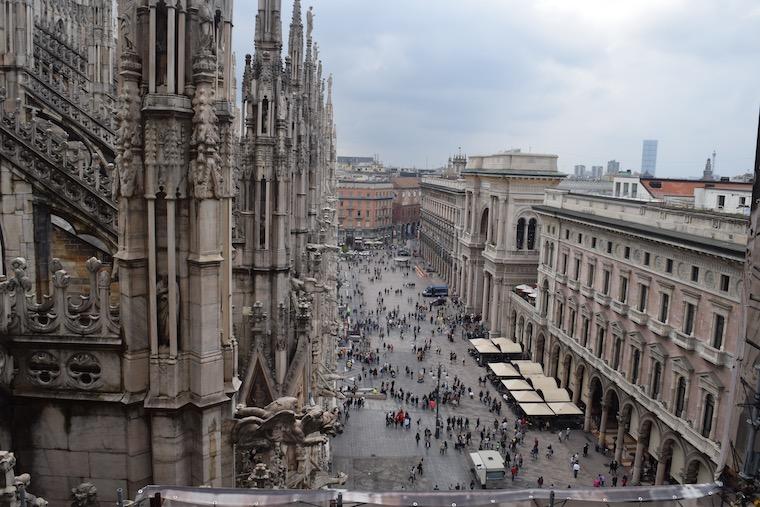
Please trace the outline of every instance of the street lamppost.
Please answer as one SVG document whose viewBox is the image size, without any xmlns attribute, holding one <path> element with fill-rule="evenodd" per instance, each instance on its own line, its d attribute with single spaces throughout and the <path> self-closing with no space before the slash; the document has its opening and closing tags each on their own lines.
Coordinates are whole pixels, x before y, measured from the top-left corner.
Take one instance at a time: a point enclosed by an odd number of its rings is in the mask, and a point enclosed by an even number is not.
<svg viewBox="0 0 760 507">
<path fill-rule="evenodd" d="M 435 438 L 438 439 L 440 438 L 440 433 L 441 423 L 439 415 L 440 399 L 440 390 L 441 368 L 441 364 L 439 363 L 437 371 L 437 377 L 436 400 L 436 419 Z"/>
</svg>

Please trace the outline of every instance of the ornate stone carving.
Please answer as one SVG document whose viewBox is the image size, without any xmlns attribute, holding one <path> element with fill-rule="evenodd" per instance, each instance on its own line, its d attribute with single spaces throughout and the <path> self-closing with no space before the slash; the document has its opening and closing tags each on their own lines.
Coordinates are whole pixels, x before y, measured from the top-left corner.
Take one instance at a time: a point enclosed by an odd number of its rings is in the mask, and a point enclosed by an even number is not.
<svg viewBox="0 0 760 507">
<path fill-rule="evenodd" d="M 289 473 L 283 462 L 282 446 L 294 447 L 298 456 L 304 457 L 307 450 L 327 442 L 327 436 L 333 436 L 342 430 L 336 413 L 316 407 L 297 409 L 297 399 L 290 397 L 280 398 L 263 408 L 238 406 L 236 417 L 238 418 L 232 432 L 232 439 L 237 448 L 244 451 L 247 457 L 245 465 L 249 474 L 247 480 L 242 484 L 250 487 L 259 484 L 267 484 L 271 487 L 307 487 L 311 477 L 301 468 Z"/>
<path fill-rule="evenodd" d="M 222 162 L 219 152 L 220 139 L 219 135 L 216 115 L 213 108 L 214 92 L 205 85 L 199 86 L 193 99 L 193 105 L 195 112 L 193 119 L 193 131 L 191 139 L 191 145 L 195 150 L 195 157 L 190 164 L 190 180 L 193 196 L 199 199 L 206 199 L 223 197 L 224 189 L 222 170 Z"/>
<path fill-rule="evenodd" d="M 71 489 L 72 499 L 71 507 L 99 507 L 100 503 L 97 498 L 97 488 L 90 482 L 80 483 L 77 487 Z"/>
<path fill-rule="evenodd" d="M 122 92 L 119 98 L 118 120 L 119 124 L 116 165 L 117 176 L 114 180 L 114 199 L 120 196 L 131 197 L 143 190 L 143 182 L 142 165 L 140 160 L 141 136 L 141 99 L 136 82 L 136 77 L 130 74 L 136 74 L 140 67 L 138 55 L 132 53 L 128 53 L 122 56 L 122 74 L 125 80 Z"/>
<path fill-rule="evenodd" d="M 13 378 L 14 372 L 14 365 L 13 358 L 7 351 L 4 347 L 0 346 L 0 385 L 9 386 Z"/>
<path fill-rule="evenodd" d="M 85 352 L 81 352 L 73 355 L 68 359 L 67 364 L 68 375 L 73 381 L 75 386 L 79 388 L 89 389 L 98 385 L 101 375 L 101 367 L 99 362 L 96 357 L 89 353 Z"/>
<path fill-rule="evenodd" d="M 32 353 L 29 359 L 27 367 L 27 377 L 34 383 L 45 386 L 49 385 L 55 382 L 61 373 L 58 358 L 49 352 L 43 351 L 37 351 Z"/>
<path fill-rule="evenodd" d="M 108 272 L 97 259 L 91 259 L 86 264 L 89 274 L 90 294 L 71 297 L 67 294 L 70 277 L 62 268 L 57 258 L 51 262 L 53 292 L 52 296 L 44 295 L 41 302 L 36 302 L 34 294 L 27 294 L 31 289 L 31 282 L 26 273 L 27 268 L 25 258 L 16 258 L 11 261 L 13 276 L 9 281 L 0 282 L 0 332 L 12 332 L 19 335 L 38 333 L 58 334 L 95 335 L 114 337 L 119 335 L 118 310 L 110 305 L 110 277 Z"/>
</svg>

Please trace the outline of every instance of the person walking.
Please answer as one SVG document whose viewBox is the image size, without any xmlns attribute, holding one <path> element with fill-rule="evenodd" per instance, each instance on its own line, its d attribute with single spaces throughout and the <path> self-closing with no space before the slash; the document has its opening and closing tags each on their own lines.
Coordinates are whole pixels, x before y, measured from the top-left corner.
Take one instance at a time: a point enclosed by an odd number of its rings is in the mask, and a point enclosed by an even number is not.
<svg viewBox="0 0 760 507">
<path fill-rule="evenodd" d="M 589 446 L 588 442 L 584 444 L 583 451 L 583 456 L 586 457 L 588 456 L 588 452 Z"/>
<path fill-rule="evenodd" d="M 579 472 L 581 468 L 579 462 L 576 461 L 573 466 L 573 477 L 577 479 L 578 477 Z"/>
<path fill-rule="evenodd" d="M 418 445 L 419 447 L 420 438 L 421 440 L 420 434 L 421 433 L 417 432 L 415 438 L 417 447 Z"/>
<path fill-rule="evenodd" d="M 537 483 L 539 488 L 542 488 L 544 481 L 544 480 L 543 476 L 539 476 Z"/>
</svg>

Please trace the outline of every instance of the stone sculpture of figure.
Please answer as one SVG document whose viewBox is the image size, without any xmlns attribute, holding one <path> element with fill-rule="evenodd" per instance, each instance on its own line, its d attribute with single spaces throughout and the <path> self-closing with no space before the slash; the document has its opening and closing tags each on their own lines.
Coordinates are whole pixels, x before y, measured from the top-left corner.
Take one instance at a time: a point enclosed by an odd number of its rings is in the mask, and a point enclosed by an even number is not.
<svg viewBox="0 0 760 507">
<path fill-rule="evenodd" d="M 238 446 L 244 448 L 252 448 L 262 451 L 270 451 L 278 444 L 282 443 L 291 445 L 310 446 L 320 445 L 327 442 L 325 435 L 335 436 L 342 428 L 337 420 L 337 415 L 331 412 L 326 412 L 317 407 L 295 411 L 297 400 L 291 397 L 283 397 L 262 408 L 256 407 L 238 407 L 236 415 L 243 418 L 238 419 L 232 433 L 233 442 Z"/>
<path fill-rule="evenodd" d="M 49 503 L 42 498 L 29 493 L 29 487 L 31 483 L 31 476 L 27 473 L 14 477 L 14 485 L 16 489 L 15 493 L 18 504 L 20 505 L 20 493 L 22 489 L 25 491 L 25 496 L 27 504 L 36 507 L 46 507 Z"/>
<path fill-rule="evenodd" d="M 164 277 L 159 277 L 156 286 L 157 310 L 158 344 L 161 346 L 168 347 L 170 343 L 169 334 L 169 294 L 168 286 Z"/>
<path fill-rule="evenodd" d="M 191 161 L 190 180 L 193 187 L 193 194 L 196 198 L 203 199 L 217 197 L 221 197 L 223 192 L 223 182 L 221 160 L 218 147 L 220 142 L 220 138 L 217 129 L 217 119 L 213 109 L 213 91 L 209 90 L 205 85 L 197 89 L 193 102 L 195 113 L 193 120 L 193 130 L 191 142 L 196 148 L 197 155 L 195 159 Z"/>
<path fill-rule="evenodd" d="M 313 20 L 314 16 L 313 12 L 313 8 L 314 7 L 310 6 L 307 12 L 307 38 L 311 38 L 313 30 Z"/>
<path fill-rule="evenodd" d="M 199 21 L 201 34 L 199 40 L 199 50 L 213 52 L 214 48 L 214 17 L 208 2 L 202 2 L 199 11 Z"/>
<path fill-rule="evenodd" d="M 97 489 L 91 482 L 86 482 L 80 484 L 71 490 L 72 494 L 72 500 L 71 507 L 99 507 L 100 503 L 97 499 Z"/>
</svg>

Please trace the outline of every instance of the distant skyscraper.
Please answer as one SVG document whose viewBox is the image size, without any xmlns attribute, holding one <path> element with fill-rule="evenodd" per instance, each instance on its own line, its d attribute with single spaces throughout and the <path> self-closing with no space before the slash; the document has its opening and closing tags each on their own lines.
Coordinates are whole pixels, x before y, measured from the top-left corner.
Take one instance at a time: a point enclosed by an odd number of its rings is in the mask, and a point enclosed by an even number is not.
<svg viewBox="0 0 760 507">
<path fill-rule="evenodd" d="M 607 162 L 607 173 L 610 174 L 616 174 L 620 172 L 620 163 L 614 159 Z"/>
<path fill-rule="evenodd" d="M 585 177 L 585 169 L 586 169 L 585 165 L 575 165 L 574 168 L 574 174 L 575 176 L 580 178 Z"/>
<path fill-rule="evenodd" d="M 591 176 L 596 179 L 601 178 L 603 174 L 603 170 L 604 170 L 603 166 L 592 166 L 591 169 Z"/>
<path fill-rule="evenodd" d="M 642 175 L 654 176 L 656 171 L 656 165 L 658 144 L 658 140 L 643 140 L 642 151 L 641 171 Z"/>
</svg>

